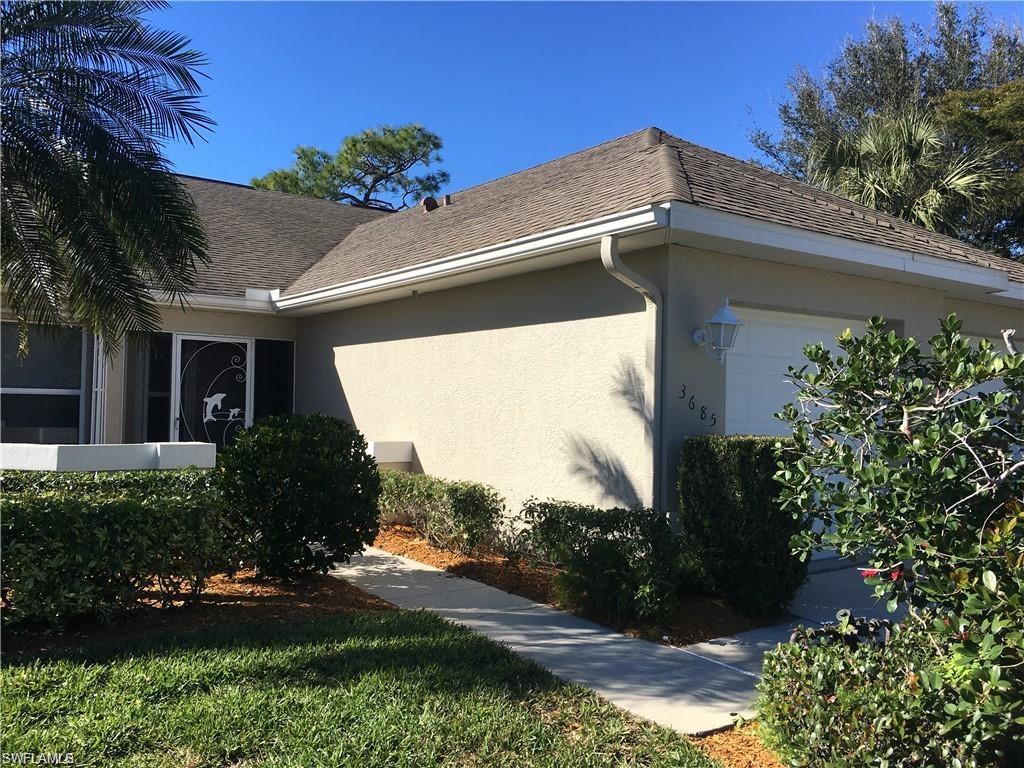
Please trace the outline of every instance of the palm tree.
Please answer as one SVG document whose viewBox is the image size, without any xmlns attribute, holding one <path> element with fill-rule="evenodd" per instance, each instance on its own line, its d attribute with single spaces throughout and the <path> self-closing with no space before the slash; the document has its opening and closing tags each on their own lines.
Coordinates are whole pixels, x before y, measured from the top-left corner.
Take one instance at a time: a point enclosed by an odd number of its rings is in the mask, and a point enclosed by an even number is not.
<svg viewBox="0 0 1024 768">
<path fill-rule="evenodd" d="M 808 167 L 808 181 L 814 185 L 864 205 L 899 217 L 937 232 L 958 236 L 966 222 L 985 211 L 991 193 L 1004 178 L 995 154 L 985 149 L 967 149 L 953 145 L 940 124 L 930 116 L 918 110 L 895 115 L 876 115 L 866 120 L 861 129 L 851 134 L 835 135 L 811 152 Z"/>
<path fill-rule="evenodd" d="M 197 262 L 206 261 L 206 238 L 193 202 L 183 185 L 171 172 L 161 153 L 165 140 L 190 141 L 214 124 L 199 107 L 200 89 L 197 80 L 205 60 L 183 35 L 148 27 L 142 15 L 167 6 L 161 2 L 4 2 L 0 3 L 2 26 L 2 107 L 0 181 L 2 196 L 2 286 L 6 305 L 24 326 L 29 321 L 46 325 L 81 324 L 115 348 L 126 331 L 157 329 L 160 317 L 151 292 L 161 292 L 181 302 L 195 281 Z"/>
</svg>

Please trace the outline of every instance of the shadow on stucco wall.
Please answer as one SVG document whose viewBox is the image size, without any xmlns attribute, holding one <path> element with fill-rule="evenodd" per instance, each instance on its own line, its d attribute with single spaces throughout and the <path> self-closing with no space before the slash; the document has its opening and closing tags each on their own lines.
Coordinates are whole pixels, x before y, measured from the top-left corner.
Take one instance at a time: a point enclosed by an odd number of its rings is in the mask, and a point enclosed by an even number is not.
<svg viewBox="0 0 1024 768">
<path fill-rule="evenodd" d="M 320 324 L 308 323 L 300 327 L 295 346 L 295 381 L 294 404 L 296 413 L 321 413 L 350 422 L 359 430 L 365 429 L 355 419 L 347 398 L 341 372 L 336 365 L 334 348 Z M 364 435 L 368 441 L 374 439 L 373 435 Z"/>
<path fill-rule="evenodd" d="M 645 427 L 650 427 L 653 421 L 653 415 L 652 410 L 646 402 L 643 377 L 633 360 L 622 359 L 613 381 L 612 393 L 624 401 L 633 413 L 644 423 Z"/>
<path fill-rule="evenodd" d="M 338 362 L 338 353 L 353 348 L 397 341 L 449 336 L 499 329 L 521 328 L 539 324 L 569 323 L 586 319 L 643 313 L 644 300 L 611 278 L 598 261 L 588 261 L 511 277 L 300 318 L 297 325 L 295 403 L 298 412 L 322 412 L 352 422 L 372 439 L 381 425 L 380 413 L 364 420 L 365 400 L 350 402 L 345 390 L 346 381 L 373 382 L 381 397 L 419 397 L 421 393 L 398 389 L 394 382 L 380 379 L 373 368 L 349 368 Z M 411 424 L 389 421 L 387 425 L 406 439 L 428 441 L 428 435 L 415 433 Z M 447 401 L 423 400 L 425 408 L 447 405 Z M 377 348 L 382 357 L 391 353 L 388 347 Z M 435 418 L 445 418 L 445 413 L 439 409 Z M 414 360 L 416 365 L 426 365 L 428 361 Z"/>
<path fill-rule="evenodd" d="M 567 435 L 565 439 L 565 450 L 570 461 L 569 470 L 575 476 L 598 488 L 602 493 L 602 500 L 606 500 L 617 506 L 632 508 L 642 506 L 640 497 L 622 460 L 611 451 L 589 439 L 577 436 Z"/>
<path fill-rule="evenodd" d="M 569 469 L 573 475 L 598 488 L 604 499 L 617 506 L 632 508 L 642 506 L 642 499 L 630 476 L 625 464 L 615 452 L 594 440 L 578 435 L 565 435 L 564 448 L 570 463 Z M 653 419 L 652 410 L 646 402 L 643 376 L 633 361 L 623 358 L 613 377 L 611 394 L 622 401 L 643 424 L 649 430 Z"/>
</svg>

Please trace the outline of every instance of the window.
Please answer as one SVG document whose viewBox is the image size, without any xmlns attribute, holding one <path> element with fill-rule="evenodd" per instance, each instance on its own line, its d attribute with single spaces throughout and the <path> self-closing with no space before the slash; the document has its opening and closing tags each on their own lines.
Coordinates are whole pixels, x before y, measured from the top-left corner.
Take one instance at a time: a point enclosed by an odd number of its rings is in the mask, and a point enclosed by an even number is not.
<svg viewBox="0 0 1024 768">
<path fill-rule="evenodd" d="M 83 395 L 84 373 L 84 334 L 79 328 L 45 329 L 30 326 L 28 334 L 29 353 L 24 359 L 19 356 L 19 330 L 15 323 L 3 323 L 0 327 L 0 365 L 0 440 L 7 442 L 49 443 L 78 443 L 82 440 L 85 408 Z"/>
<path fill-rule="evenodd" d="M 253 410 L 254 420 L 270 415 L 293 412 L 294 356 L 294 343 L 290 341 L 255 339 Z"/>
<path fill-rule="evenodd" d="M 171 384 L 172 350 L 172 335 L 168 333 L 155 333 L 149 335 L 147 339 L 146 387 L 145 442 L 165 442 L 170 440 Z"/>
</svg>

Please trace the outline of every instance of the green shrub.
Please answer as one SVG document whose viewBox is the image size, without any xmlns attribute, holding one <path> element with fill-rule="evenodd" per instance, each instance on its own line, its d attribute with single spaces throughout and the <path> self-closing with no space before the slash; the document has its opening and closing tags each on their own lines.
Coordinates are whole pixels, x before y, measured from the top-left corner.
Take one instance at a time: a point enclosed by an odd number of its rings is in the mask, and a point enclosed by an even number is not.
<svg viewBox="0 0 1024 768">
<path fill-rule="evenodd" d="M 450 481 L 421 474 L 415 474 L 393 470 L 381 470 L 381 493 L 379 504 L 382 520 L 411 526 L 435 546 L 467 553 L 481 547 L 489 547 L 495 544 L 505 507 L 503 498 L 493 488 L 479 483 L 462 481 Z"/>
<path fill-rule="evenodd" d="M 563 601 L 594 617 L 617 622 L 665 617 L 678 603 L 678 546 L 665 514 L 646 509 L 603 509 L 568 502 L 528 500 L 523 509 L 524 520 L 530 527 L 530 536 L 536 550 L 563 570 L 555 579 L 555 587 Z"/>
<path fill-rule="evenodd" d="M 82 493 L 88 495 L 134 493 L 148 497 L 166 493 L 175 494 L 190 493 L 199 489 L 216 495 L 215 482 L 215 470 L 191 468 L 178 470 L 155 470 L 80 472 L 22 471 L 10 470 L 0 473 L 0 489 L 5 495 L 28 492 L 43 493 L 47 492 Z"/>
<path fill-rule="evenodd" d="M 881 318 L 872 318 L 864 336 L 842 335 L 835 355 L 818 344 L 804 350 L 811 365 L 790 373 L 798 388 L 798 405 L 789 405 L 782 414 L 795 431 L 791 456 L 779 473 L 783 506 L 820 524 L 802 533 L 796 542 L 806 554 L 827 546 L 852 557 L 866 557 L 879 576 L 873 580 L 876 595 L 894 609 L 925 610 L 942 617 L 931 626 L 928 639 L 969 682 L 970 691 L 985 691 L 985 707 L 979 707 L 973 693 L 947 705 L 946 716 L 963 728 L 990 728 L 1024 741 L 1024 505 L 1024 418 L 1024 354 L 1008 353 L 983 340 L 976 344 L 961 334 L 961 321 L 950 315 L 924 350 L 918 341 L 891 333 Z"/>
<path fill-rule="evenodd" d="M 327 415 L 272 415 L 241 432 L 233 444 L 220 455 L 221 481 L 227 515 L 237 537 L 239 559 L 252 564 L 263 576 L 290 578 L 314 572 L 326 573 L 334 561 L 346 561 L 374 540 L 377 530 L 380 480 L 375 460 L 367 454 L 365 438 L 351 425 Z"/>
<path fill-rule="evenodd" d="M 85 614 L 106 614 L 135 605 L 142 591 L 155 591 L 161 603 L 192 599 L 200 593 L 209 574 L 224 564 L 223 520 L 213 472 L 206 470 L 87 473 L 6 472 L 2 475 L 3 511 L 0 529 L 2 552 L 0 563 L 5 622 L 37 621 L 58 625 Z"/>
<path fill-rule="evenodd" d="M 848 644 L 834 635 L 813 641 L 804 629 L 795 643 L 781 645 L 765 655 L 762 680 L 758 684 L 759 734 L 778 754 L 795 765 L 841 768 L 916 766 L 970 766 L 1021 765 L 1024 755 L 1006 736 L 1014 726 L 1011 713 L 999 712 L 991 700 L 992 688 L 975 687 L 946 650 L 940 653 L 924 623 L 914 620 L 895 628 L 890 643 L 883 648 L 867 644 Z M 962 719 L 948 714 L 967 701 L 980 716 Z M 990 684 L 1012 693 L 1009 683 L 991 680 Z M 975 659 L 971 664 L 980 668 L 984 664 Z M 992 715 L 1001 723 L 994 728 Z"/>
<path fill-rule="evenodd" d="M 779 504 L 780 483 L 774 478 L 779 462 L 777 445 L 791 441 L 772 437 L 700 435 L 687 438 L 681 450 L 678 479 L 680 498 L 680 543 L 689 578 L 700 586 L 721 596 L 738 609 L 754 615 L 770 615 L 783 609 L 806 579 L 807 565 L 791 550 L 791 539 L 803 529 L 801 522 Z"/>
</svg>

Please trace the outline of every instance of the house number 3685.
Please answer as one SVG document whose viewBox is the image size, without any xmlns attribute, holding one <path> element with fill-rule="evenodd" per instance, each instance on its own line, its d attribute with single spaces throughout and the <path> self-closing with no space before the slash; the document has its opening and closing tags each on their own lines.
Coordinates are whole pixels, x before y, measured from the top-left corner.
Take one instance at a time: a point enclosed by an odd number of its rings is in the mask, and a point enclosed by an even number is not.
<svg viewBox="0 0 1024 768">
<path fill-rule="evenodd" d="M 710 418 L 710 426 L 714 427 L 717 422 L 717 418 L 716 413 L 712 412 L 709 414 L 707 407 L 703 405 L 698 406 L 694 393 L 688 393 L 686 384 L 682 384 L 680 388 L 678 398 L 687 402 L 687 409 L 693 411 L 698 409 L 700 421 L 706 421 Z"/>
</svg>

